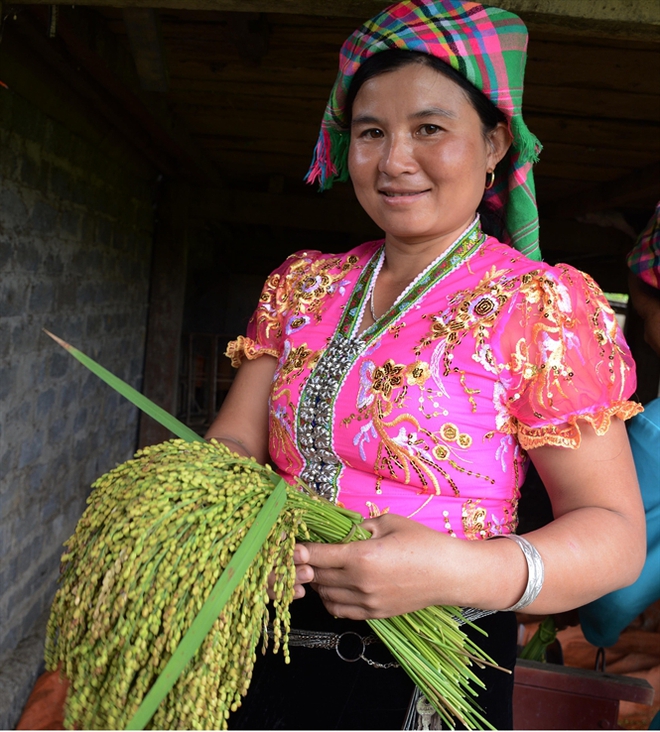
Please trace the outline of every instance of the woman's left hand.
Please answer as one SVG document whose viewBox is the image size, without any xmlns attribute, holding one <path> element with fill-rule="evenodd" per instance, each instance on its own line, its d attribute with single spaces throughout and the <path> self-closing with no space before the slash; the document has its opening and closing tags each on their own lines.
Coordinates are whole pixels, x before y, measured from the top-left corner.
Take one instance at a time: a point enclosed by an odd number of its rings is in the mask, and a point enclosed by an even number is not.
<svg viewBox="0 0 660 732">
<path fill-rule="evenodd" d="M 438 561 L 438 553 L 447 552 L 447 561 L 451 567 L 454 547 L 459 543 L 423 525 L 399 515 L 387 514 L 364 522 L 361 526 L 372 533 L 371 539 L 343 544 L 324 544 L 308 543 L 299 545 L 299 557 L 313 572 L 312 586 L 319 594 L 329 612 L 335 616 L 357 619 L 390 617 L 438 603 L 437 580 L 438 569 L 444 562 Z"/>
</svg>

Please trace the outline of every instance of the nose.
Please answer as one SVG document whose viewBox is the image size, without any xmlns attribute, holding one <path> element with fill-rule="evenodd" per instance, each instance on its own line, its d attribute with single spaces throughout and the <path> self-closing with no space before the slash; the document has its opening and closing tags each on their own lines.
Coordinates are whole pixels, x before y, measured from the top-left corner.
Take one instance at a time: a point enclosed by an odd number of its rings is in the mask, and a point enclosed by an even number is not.
<svg viewBox="0 0 660 732">
<path fill-rule="evenodd" d="M 403 135 L 390 135 L 386 140 L 382 150 L 382 154 L 380 159 L 378 168 L 380 172 L 390 177 L 395 177 L 405 173 L 412 173 L 416 171 L 417 165 L 413 152 L 412 140 L 408 137 Z"/>
</svg>

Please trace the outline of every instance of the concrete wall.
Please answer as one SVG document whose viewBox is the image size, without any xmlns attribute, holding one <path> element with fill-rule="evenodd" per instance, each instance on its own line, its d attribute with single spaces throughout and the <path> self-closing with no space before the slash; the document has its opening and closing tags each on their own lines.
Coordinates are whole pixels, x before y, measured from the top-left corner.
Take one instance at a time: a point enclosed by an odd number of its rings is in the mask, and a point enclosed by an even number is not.
<svg viewBox="0 0 660 732">
<path fill-rule="evenodd" d="M 132 455 L 136 445 L 138 412 L 45 335 L 41 328 L 51 330 L 138 388 L 142 380 L 150 266 L 155 175 L 140 166 L 130 154 L 85 118 L 85 110 L 67 109 L 73 125 L 30 102 L 30 93 L 10 85 L 10 92 L 0 87 L 0 730 L 13 727 L 32 682 L 16 679 L 17 645 L 29 638 L 46 614 L 55 589 L 62 543 L 72 532 L 84 508 L 91 481 Z M 27 672 L 37 674 L 33 662 Z"/>
</svg>

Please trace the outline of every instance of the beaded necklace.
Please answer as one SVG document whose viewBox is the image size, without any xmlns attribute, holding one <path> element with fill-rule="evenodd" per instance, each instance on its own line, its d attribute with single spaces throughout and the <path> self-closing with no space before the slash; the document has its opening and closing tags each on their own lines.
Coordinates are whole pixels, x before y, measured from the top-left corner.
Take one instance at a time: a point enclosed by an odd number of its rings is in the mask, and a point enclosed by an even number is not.
<svg viewBox="0 0 660 732">
<path fill-rule="evenodd" d="M 433 269 L 446 257 L 453 252 L 454 246 L 458 244 L 475 225 L 479 219 L 478 214 L 469 225 L 457 238 L 454 242 L 437 257 L 427 265 L 427 267 L 416 276 L 397 297 L 389 310 L 395 309 L 417 285 Z M 380 318 L 375 317 L 374 300 L 374 295 L 376 282 L 385 261 L 385 248 L 383 244 L 378 262 L 372 276 L 368 295 L 369 301 L 370 313 L 374 323 Z M 389 311 L 387 309 L 383 315 Z"/>
</svg>

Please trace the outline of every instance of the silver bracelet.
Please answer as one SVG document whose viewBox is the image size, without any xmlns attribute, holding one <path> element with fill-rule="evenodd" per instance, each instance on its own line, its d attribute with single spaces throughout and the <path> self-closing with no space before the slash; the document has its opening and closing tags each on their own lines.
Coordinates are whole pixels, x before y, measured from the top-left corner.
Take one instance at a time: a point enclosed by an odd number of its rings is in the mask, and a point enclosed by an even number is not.
<svg viewBox="0 0 660 732">
<path fill-rule="evenodd" d="M 544 580 L 544 565 L 542 557 L 534 546 L 526 538 L 513 534 L 503 534 L 493 538 L 505 538 L 516 542 L 520 547 L 526 560 L 528 571 L 527 585 L 523 594 L 519 601 L 512 606 L 504 609 L 502 612 L 518 611 L 528 606 L 534 602 L 538 596 L 542 588 Z"/>
</svg>

